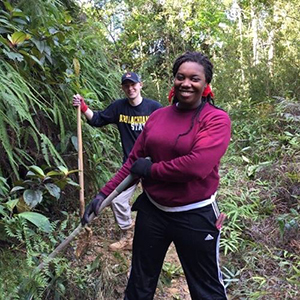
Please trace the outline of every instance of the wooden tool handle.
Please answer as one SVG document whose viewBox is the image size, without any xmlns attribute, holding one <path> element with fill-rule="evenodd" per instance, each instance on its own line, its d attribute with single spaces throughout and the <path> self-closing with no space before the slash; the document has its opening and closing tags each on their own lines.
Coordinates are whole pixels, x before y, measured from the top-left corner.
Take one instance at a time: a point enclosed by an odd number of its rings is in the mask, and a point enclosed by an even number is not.
<svg viewBox="0 0 300 300">
<path fill-rule="evenodd" d="M 85 208 L 84 193 L 84 176 L 83 161 L 83 157 L 82 138 L 81 117 L 81 108 L 79 105 L 77 108 L 77 129 L 78 149 L 78 162 L 79 176 L 80 194 L 79 198 L 80 204 L 79 208 L 80 212 L 80 217 L 82 217 L 84 213 Z"/>
</svg>

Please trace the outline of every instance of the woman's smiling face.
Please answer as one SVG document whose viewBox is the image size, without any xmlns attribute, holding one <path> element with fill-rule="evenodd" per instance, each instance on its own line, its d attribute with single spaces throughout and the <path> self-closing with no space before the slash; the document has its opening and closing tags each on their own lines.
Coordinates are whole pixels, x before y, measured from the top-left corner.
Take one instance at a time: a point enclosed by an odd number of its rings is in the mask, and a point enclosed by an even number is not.
<svg viewBox="0 0 300 300">
<path fill-rule="evenodd" d="M 204 67 L 198 63 L 188 61 L 190 62 L 185 62 L 181 64 L 176 74 L 174 81 L 175 95 L 179 102 L 178 105 L 179 108 L 192 109 L 196 108 L 201 104 L 202 94 L 207 84 L 206 82 L 205 73 Z"/>
</svg>

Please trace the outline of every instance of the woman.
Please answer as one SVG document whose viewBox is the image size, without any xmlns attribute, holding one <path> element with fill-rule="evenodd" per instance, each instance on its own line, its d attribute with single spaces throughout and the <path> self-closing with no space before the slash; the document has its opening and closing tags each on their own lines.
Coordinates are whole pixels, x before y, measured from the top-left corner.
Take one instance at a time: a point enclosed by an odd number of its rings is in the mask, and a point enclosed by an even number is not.
<svg viewBox="0 0 300 300">
<path fill-rule="evenodd" d="M 212 93 L 209 86 L 213 73 L 213 66 L 207 57 L 198 52 L 188 52 L 177 58 L 173 66 L 174 84 L 174 94 L 173 105 L 156 111 L 149 118 L 142 133 L 137 140 L 127 161 L 115 176 L 102 188 L 100 192 L 87 208 L 83 220 L 84 224 L 92 211 L 96 214 L 104 198 L 131 172 L 143 178 L 143 192 L 133 205 L 133 210 L 138 210 L 133 245 L 132 267 L 125 293 L 125 300 L 147 300 L 153 299 L 159 276 L 166 253 L 170 244 L 174 243 L 186 277 L 192 299 L 227 299 L 218 262 L 220 230 L 215 226 L 219 214 L 215 198 L 219 182 L 218 168 L 220 160 L 228 146 L 230 138 L 230 119 L 224 111 L 215 107 L 212 103 Z M 151 157 L 151 161 L 144 158 Z"/>
</svg>

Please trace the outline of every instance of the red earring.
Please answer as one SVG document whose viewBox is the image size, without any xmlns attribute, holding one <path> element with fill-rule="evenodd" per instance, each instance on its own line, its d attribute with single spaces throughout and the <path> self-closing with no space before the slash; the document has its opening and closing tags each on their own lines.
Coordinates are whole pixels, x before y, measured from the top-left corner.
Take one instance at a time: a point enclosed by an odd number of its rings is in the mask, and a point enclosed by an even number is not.
<svg viewBox="0 0 300 300">
<path fill-rule="evenodd" d="M 202 97 L 208 97 L 206 96 L 211 95 L 211 98 L 214 98 L 214 93 L 213 93 L 209 84 L 207 84 L 207 85 L 203 92 Z"/>
<path fill-rule="evenodd" d="M 168 100 L 171 105 L 172 100 L 175 95 L 175 92 L 174 85 L 169 92 L 168 96 Z"/>
</svg>

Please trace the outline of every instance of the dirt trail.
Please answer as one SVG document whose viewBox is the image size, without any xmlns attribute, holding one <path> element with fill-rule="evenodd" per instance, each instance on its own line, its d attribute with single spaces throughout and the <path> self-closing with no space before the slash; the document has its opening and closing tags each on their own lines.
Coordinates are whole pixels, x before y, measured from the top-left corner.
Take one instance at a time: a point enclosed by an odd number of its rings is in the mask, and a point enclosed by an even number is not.
<svg viewBox="0 0 300 300">
<path fill-rule="evenodd" d="M 169 287 L 165 286 L 161 290 L 158 286 L 156 293 L 156 296 L 153 298 L 156 300 L 160 300 L 164 299 L 167 300 L 174 299 L 187 300 L 191 300 L 191 297 L 190 297 L 188 288 L 184 275 L 182 274 L 179 275 L 175 274 L 176 276 L 171 280 L 171 284 Z M 165 265 L 169 263 L 170 265 L 171 263 L 171 269 L 172 271 L 172 267 L 177 267 L 179 268 L 181 266 L 174 246 L 172 243 L 167 253 L 165 260 Z"/>
</svg>

